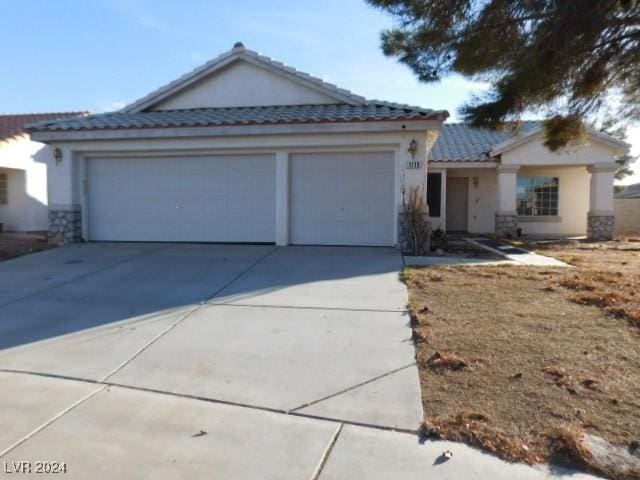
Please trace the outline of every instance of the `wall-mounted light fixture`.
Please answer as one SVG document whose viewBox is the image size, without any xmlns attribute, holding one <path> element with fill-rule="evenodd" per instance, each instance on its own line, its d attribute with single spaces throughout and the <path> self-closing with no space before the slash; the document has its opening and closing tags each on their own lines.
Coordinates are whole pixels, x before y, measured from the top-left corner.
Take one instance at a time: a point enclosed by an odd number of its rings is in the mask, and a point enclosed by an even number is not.
<svg viewBox="0 0 640 480">
<path fill-rule="evenodd" d="M 62 152 L 59 148 L 56 147 L 53 152 L 53 156 L 55 160 L 56 165 L 59 165 L 62 161 L 63 157 Z"/>
<path fill-rule="evenodd" d="M 479 183 L 479 178 L 478 176 L 474 176 L 472 180 L 474 187 L 477 188 Z"/>
<path fill-rule="evenodd" d="M 408 152 L 410 154 L 412 159 L 415 159 L 418 149 L 418 144 L 416 140 L 414 139 L 412 139 L 409 145 Z"/>
</svg>

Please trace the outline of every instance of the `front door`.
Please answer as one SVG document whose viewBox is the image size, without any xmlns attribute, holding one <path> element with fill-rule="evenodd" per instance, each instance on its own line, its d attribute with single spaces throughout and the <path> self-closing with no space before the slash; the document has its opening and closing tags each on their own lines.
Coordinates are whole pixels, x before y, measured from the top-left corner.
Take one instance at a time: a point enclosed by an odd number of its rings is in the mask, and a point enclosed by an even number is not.
<svg viewBox="0 0 640 480">
<path fill-rule="evenodd" d="M 468 227 L 468 177 L 447 177 L 446 206 L 446 228 L 448 232 L 466 232 Z"/>
</svg>

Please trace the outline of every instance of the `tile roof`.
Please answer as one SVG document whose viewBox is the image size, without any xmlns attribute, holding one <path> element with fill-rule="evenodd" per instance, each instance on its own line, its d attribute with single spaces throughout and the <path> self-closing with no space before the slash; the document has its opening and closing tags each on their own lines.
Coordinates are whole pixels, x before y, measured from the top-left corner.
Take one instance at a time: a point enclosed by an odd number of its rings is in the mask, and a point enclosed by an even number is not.
<svg viewBox="0 0 640 480">
<path fill-rule="evenodd" d="M 27 127 L 29 131 L 63 131 L 161 128 L 245 125 L 307 123 L 323 123 L 398 120 L 424 120 L 441 118 L 442 112 L 417 107 L 377 101 L 362 105 L 339 104 L 248 107 L 214 108 L 141 112 L 113 112 L 32 124 Z"/>
<path fill-rule="evenodd" d="M 521 133 L 528 133 L 540 126 L 540 122 L 534 121 L 527 121 L 522 123 L 522 128 L 518 132 L 502 131 L 494 131 L 472 127 L 467 124 L 457 123 L 443 124 L 443 129 L 430 153 L 430 161 L 462 162 L 477 161 L 491 161 L 489 154 L 493 147 Z"/>
<path fill-rule="evenodd" d="M 53 112 L 49 113 L 14 114 L 0 115 L 0 141 L 26 132 L 25 125 L 35 122 L 44 121 L 48 121 L 86 114 L 88 112 Z"/>
<path fill-rule="evenodd" d="M 630 185 L 626 187 L 623 191 L 615 195 L 616 198 L 640 198 L 640 183 Z"/>
</svg>

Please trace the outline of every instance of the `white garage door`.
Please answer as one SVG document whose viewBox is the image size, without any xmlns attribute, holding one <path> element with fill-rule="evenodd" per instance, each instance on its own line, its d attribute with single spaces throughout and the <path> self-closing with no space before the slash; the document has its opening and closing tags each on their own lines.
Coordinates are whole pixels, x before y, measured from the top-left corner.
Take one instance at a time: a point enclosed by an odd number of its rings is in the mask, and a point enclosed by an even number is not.
<svg viewBox="0 0 640 480">
<path fill-rule="evenodd" d="M 88 161 L 88 194 L 89 240 L 124 241 L 267 242 L 275 241 L 275 158 L 271 155 L 160 158 L 93 158 Z"/>
<path fill-rule="evenodd" d="M 395 176 L 393 152 L 372 152 L 368 153 L 330 153 L 293 155 L 291 161 L 291 223 L 290 228 L 291 244 L 390 246 L 394 244 L 394 184 Z"/>
</svg>

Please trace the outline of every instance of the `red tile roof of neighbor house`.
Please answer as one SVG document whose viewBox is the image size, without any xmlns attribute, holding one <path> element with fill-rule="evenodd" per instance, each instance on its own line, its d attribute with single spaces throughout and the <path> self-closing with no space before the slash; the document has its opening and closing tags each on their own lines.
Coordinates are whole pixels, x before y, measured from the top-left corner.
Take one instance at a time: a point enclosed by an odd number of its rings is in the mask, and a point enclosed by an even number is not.
<svg viewBox="0 0 640 480">
<path fill-rule="evenodd" d="M 25 125 L 35 122 L 61 119 L 64 118 L 88 115 L 89 112 L 50 112 L 48 113 L 11 114 L 0 115 L 0 140 L 2 140 L 16 136 L 26 132 Z"/>
</svg>

